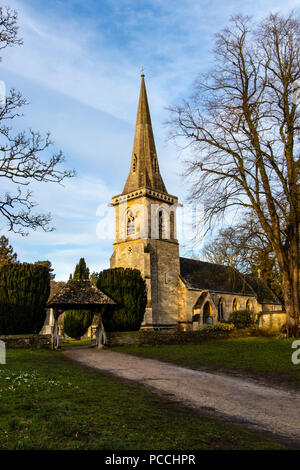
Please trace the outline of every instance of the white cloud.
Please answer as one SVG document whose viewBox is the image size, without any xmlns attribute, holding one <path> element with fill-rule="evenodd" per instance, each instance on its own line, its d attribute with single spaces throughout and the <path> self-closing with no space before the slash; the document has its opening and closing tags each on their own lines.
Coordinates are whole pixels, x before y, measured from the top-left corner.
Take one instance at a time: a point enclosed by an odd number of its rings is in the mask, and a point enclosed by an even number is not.
<svg viewBox="0 0 300 470">
<path fill-rule="evenodd" d="M 90 270 L 90 273 L 95 272 L 100 272 L 101 270 L 109 268 L 109 256 L 113 253 L 108 250 L 106 252 L 95 247 L 92 248 L 90 247 L 84 250 L 82 248 L 74 249 L 69 249 L 52 251 L 48 253 L 48 257 L 46 256 L 47 259 L 51 258 L 52 263 L 55 268 L 56 280 L 62 280 L 67 281 L 70 273 L 73 273 L 76 265 L 81 257 L 85 258 L 86 263 Z"/>
<path fill-rule="evenodd" d="M 107 211 L 101 219 L 96 213 L 99 205 L 104 208 L 112 196 L 121 192 L 129 167 L 138 95 L 140 65 L 144 63 L 153 125 L 162 174 L 169 192 L 178 195 L 183 202 L 188 189 L 179 175 L 182 171 L 175 146 L 163 143 L 167 132 L 161 123 L 168 117 L 165 107 L 189 95 L 192 82 L 198 72 L 207 70 L 212 60 L 213 35 L 227 24 L 230 15 L 241 12 L 263 17 L 271 11 L 287 11 L 298 6 L 298 0 L 287 0 L 283 5 L 281 0 L 237 1 L 152 0 L 146 3 L 135 0 L 85 0 L 59 0 L 55 2 L 10 0 L 10 6 L 19 10 L 20 34 L 24 39 L 24 46 L 11 48 L 3 52 L 2 73 L 19 78 L 20 86 L 30 84 L 32 106 L 26 110 L 25 124 L 44 130 L 50 129 L 57 143 L 68 156 L 67 167 L 76 167 L 79 177 L 65 183 L 65 187 L 33 184 L 34 195 L 39 204 L 38 211 L 51 211 L 56 231 L 52 233 L 33 232 L 25 239 L 8 234 L 22 260 L 51 259 L 59 279 L 64 278 L 72 271 L 80 256 L 85 256 L 92 271 L 107 267 L 112 249 L 112 225 Z M 109 17 L 101 16 L 98 11 L 101 5 L 106 5 Z M 76 12 L 76 7 L 84 11 L 84 15 Z"/>
<path fill-rule="evenodd" d="M 1 233 L 9 237 L 10 242 L 19 256 L 20 261 L 36 261 L 41 259 L 49 259 L 52 263 L 58 278 L 62 278 L 69 272 L 73 272 L 75 265 L 80 257 L 89 255 L 91 269 L 99 271 L 100 267 L 108 263 L 109 255 L 112 250 L 114 232 L 102 230 L 99 238 L 99 225 L 102 226 L 101 220 L 104 219 L 105 225 L 113 215 L 107 205 L 114 193 L 100 179 L 89 176 L 69 180 L 64 187 L 53 185 L 50 192 L 39 191 L 43 184 L 32 184 L 33 192 L 39 195 L 39 202 L 38 211 L 47 213 L 50 209 L 53 214 L 53 223 L 56 228 L 55 232 L 31 232 L 29 237 L 22 237 L 2 229 Z M 99 212 L 99 204 L 103 209 L 102 213 Z M 102 253 L 106 253 L 106 261 L 104 258 Z M 9 185 L 4 189 L 11 189 Z"/>
<path fill-rule="evenodd" d="M 14 2 L 19 14 L 19 20 L 24 44 L 21 48 L 17 47 L 4 51 L 4 57 L 3 66 L 48 88 L 64 94 L 90 106 L 118 117 L 128 118 L 128 111 L 132 106 L 132 97 L 136 97 L 136 81 L 131 78 L 137 75 L 136 65 L 119 50 L 107 47 L 105 36 L 93 30 L 93 20 L 85 22 L 78 18 L 67 20 L 60 17 L 49 19 L 27 6 Z"/>
</svg>

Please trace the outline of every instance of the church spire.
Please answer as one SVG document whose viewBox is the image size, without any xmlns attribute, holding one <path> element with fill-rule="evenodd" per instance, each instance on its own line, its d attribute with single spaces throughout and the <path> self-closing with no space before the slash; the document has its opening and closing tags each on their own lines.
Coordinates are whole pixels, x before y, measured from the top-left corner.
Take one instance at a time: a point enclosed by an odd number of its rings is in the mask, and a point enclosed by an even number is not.
<svg viewBox="0 0 300 470">
<path fill-rule="evenodd" d="M 141 84 L 135 132 L 133 148 L 130 171 L 122 194 L 127 194 L 140 188 L 145 187 L 161 192 L 168 193 L 160 174 L 157 157 L 153 133 L 149 108 L 144 77 L 144 73 L 141 76 Z"/>
</svg>

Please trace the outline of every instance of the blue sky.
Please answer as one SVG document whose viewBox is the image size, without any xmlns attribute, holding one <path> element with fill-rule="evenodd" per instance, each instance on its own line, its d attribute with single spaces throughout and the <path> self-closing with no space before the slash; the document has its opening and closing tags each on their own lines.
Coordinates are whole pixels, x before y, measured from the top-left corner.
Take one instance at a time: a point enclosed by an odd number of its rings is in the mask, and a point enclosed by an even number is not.
<svg viewBox="0 0 300 470">
<path fill-rule="evenodd" d="M 168 117 L 167 107 L 190 95 L 192 84 L 198 73 L 209 70 L 212 63 L 213 38 L 215 33 L 227 25 L 230 15 L 240 13 L 252 15 L 258 19 L 276 11 L 285 13 L 298 6 L 298 0 L 289 0 L 239 1 L 155 0 L 144 1 L 138 0 L 10 0 L 4 2 L 19 12 L 20 35 L 25 45 L 3 50 L 0 79 L 5 81 L 7 88 L 14 87 L 22 92 L 30 102 L 20 123 L 22 127 L 51 132 L 56 148 L 64 151 L 67 167 L 76 169 L 78 177 L 65 182 L 64 186 L 33 184 L 32 188 L 39 212 L 51 212 L 56 229 L 53 233 L 32 232 L 26 238 L 7 232 L 1 220 L 0 233 L 8 236 L 21 261 L 51 260 L 58 280 L 66 280 L 80 257 L 84 256 L 91 271 L 97 271 L 108 267 L 114 235 L 113 211 L 108 206 L 112 196 L 122 191 L 129 170 L 140 81 L 141 64 L 145 67 L 146 83 L 161 173 L 169 192 L 178 196 L 183 204 L 188 194 L 188 188 L 181 176 L 183 169 L 182 157 L 173 143 L 167 141 L 168 130 L 164 124 Z M 190 253 L 191 247 L 187 242 L 182 247 L 182 254 Z"/>
</svg>

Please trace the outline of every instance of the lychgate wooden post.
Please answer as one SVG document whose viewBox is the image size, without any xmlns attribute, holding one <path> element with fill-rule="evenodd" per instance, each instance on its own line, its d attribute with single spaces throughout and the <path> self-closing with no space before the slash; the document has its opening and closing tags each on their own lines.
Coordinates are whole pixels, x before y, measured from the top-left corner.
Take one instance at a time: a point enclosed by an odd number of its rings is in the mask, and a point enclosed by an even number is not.
<svg viewBox="0 0 300 470">
<path fill-rule="evenodd" d="M 98 317 L 98 323 L 96 337 L 96 347 L 99 349 L 103 348 L 106 343 L 106 335 L 104 327 L 102 320 L 103 315 L 105 311 L 105 307 L 102 307 L 101 312 L 99 312 Z"/>
<path fill-rule="evenodd" d="M 59 309 L 54 309 L 53 311 L 54 315 L 54 319 L 53 336 L 53 349 L 57 349 L 59 346 L 59 331 L 58 322 L 58 318 L 61 312 L 60 313 Z"/>
</svg>

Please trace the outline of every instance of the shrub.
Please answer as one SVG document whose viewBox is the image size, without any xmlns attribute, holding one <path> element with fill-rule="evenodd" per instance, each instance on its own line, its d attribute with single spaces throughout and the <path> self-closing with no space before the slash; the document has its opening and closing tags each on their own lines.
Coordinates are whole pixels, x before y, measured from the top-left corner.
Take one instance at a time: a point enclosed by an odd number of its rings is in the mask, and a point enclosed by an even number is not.
<svg viewBox="0 0 300 470">
<path fill-rule="evenodd" d="M 219 324 L 211 325 L 204 325 L 198 328 L 198 332 L 199 331 L 205 334 L 209 335 L 229 333 L 236 327 L 233 323 L 217 323 Z"/>
<path fill-rule="evenodd" d="M 103 323 L 105 330 L 109 332 L 118 331 L 134 331 L 139 330 L 144 316 L 147 300 L 146 284 L 141 275 L 139 270 L 135 269 L 114 268 L 105 270 L 100 273 L 97 282 L 97 287 L 117 303 L 116 307 L 108 309 L 103 318 Z"/>
<path fill-rule="evenodd" d="M 41 329 L 45 320 L 46 314 L 45 307 L 49 296 L 50 288 L 50 281 L 49 270 L 44 266 L 36 264 L 22 263 L 10 263 L 1 267 L 0 274 L 0 334 L 27 334 L 38 333 Z"/>
<path fill-rule="evenodd" d="M 228 321 L 234 324 L 235 327 L 239 329 L 246 328 L 247 328 L 254 325 L 254 320 L 253 315 L 249 312 L 245 310 L 240 311 L 232 312 L 229 317 Z"/>
<path fill-rule="evenodd" d="M 87 310 L 73 310 L 71 311 L 67 311 L 65 315 L 64 322 L 64 333 L 70 337 L 74 339 L 79 339 L 85 334 L 89 327 L 92 323 L 94 314 Z"/>
</svg>

